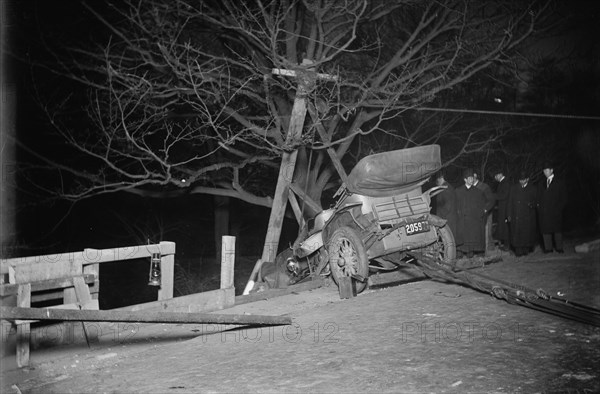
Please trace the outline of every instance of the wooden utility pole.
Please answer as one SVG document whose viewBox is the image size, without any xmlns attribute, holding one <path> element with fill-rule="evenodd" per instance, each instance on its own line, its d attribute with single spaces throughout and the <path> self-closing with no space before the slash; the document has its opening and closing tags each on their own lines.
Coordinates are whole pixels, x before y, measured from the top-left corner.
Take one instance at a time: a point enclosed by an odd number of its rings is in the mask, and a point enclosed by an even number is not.
<svg viewBox="0 0 600 394">
<path fill-rule="evenodd" d="M 301 137 L 307 110 L 306 105 L 306 97 L 318 79 L 336 81 L 337 77 L 326 74 L 317 73 L 309 69 L 312 62 L 306 59 L 301 63 L 305 68 L 301 70 L 273 69 L 272 74 L 293 77 L 297 79 L 297 87 L 295 99 L 290 118 L 289 127 L 286 135 L 285 146 L 292 148 L 283 153 L 273 202 L 263 249 L 262 258 L 256 264 L 243 294 L 248 294 L 252 287 L 259 268 L 262 262 L 273 262 L 276 256 L 284 217 L 289 195 L 290 183 L 292 182 L 298 151 L 296 147 Z"/>
<path fill-rule="evenodd" d="M 262 261 L 274 261 L 277 252 L 283 220 L 287 204 L 290 184 L 292 182 L 298 151 L 296 147 L 295 149 L 283 153 L 278 179 L 271 212 L 264 246 L 262 256 Z M 272 73 L 276 75 L 288 76 L 297 78 L 298 82 L 295 99 L 291 115 L 285 143 L 286 146 L 295 147 L 301 137 L 307 110 L 306 105 L 306 97 L 318 79 L 333 80 L 337 80 L 336 77 L 326 74 L 320 74 L 307 70 L 301 73 L 294 70 L 277 69 L 273 69 Z M 305 59 L 302 64 L 308 67 L 312 62 Z"/>
</svg>

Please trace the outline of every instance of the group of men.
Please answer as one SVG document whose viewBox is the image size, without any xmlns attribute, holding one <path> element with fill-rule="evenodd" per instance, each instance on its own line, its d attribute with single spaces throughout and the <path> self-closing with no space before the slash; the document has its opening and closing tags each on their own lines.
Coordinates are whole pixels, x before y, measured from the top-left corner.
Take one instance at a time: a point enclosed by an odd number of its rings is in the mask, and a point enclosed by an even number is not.
<svg viewBox="0 0 600 394">
<path fill-rule="evenodd" d="M 485 253 L 486 225 L 494 207 L 498 205 L 496 236 L 502 250 L 512 249 L 517 256 L 522 256 L 532 252 L 538 238 L 538 225 L 542 236 L 544 253 L 549 253 L 554 250 L 559 253 L 564 253 L 562 234 L 562 216 L 567 200 L 566 188 L 563 180 L 555 176 L 553 164 L 544 162 L 543 167 L 544 180 L 536 186 L 529 183 L 529 175 L 525 172 L 521 172 L 517 183 L 511 184 L 502 170 L 494 170 L 494 177 L 498 184 L 495 194 L 490 187 L 479 179 L 477 172 L 470 168 L 463 171 L 463 185 L 455 188 L 446 181 L 442 172 L 438 173 L 436 180 L 438 186 L 446 186 L 445 190 L 436 196 L 436 214 L 446 220 L 455 238 L 458 251 L 468 257 Z"/>
</svg>

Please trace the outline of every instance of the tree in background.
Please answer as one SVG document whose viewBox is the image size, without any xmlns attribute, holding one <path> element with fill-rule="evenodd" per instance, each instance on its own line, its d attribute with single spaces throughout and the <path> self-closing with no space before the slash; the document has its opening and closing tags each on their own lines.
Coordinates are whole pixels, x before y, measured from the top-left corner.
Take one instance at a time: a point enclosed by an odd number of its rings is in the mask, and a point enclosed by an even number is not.
<svg viewBox="0 0 600 394">
<path fill-rule="evenodd" d="M 548 3 L 503 2 L 459 1 L 306 1 L 196 2 L 179 0 L 167 3 L 160 1 L 130 2 L 109 7 L 86 5 L 87 10 L 107 29 L 101 39 L 62 51 L 52 48 L 56 62 L 49 67 L 86 87 L 85 118 L 72 125 L 73 114 L 65 111 L 83 103 L 53 100 L 61 106 L 45 106 L 55 129 L 64 141 L 86 159 L 83 166 L 67 161 L 46 159 L 65 180 L 60 187 L 43 187 L 67 199 L 75 200 L 120 190 L 145 195 L 159 194 L 200 193 L 234 197 L 259 205 L 269 206 L 278 159 L 283 151 L 303 146 L 316 150 L 309 173 L 297 174 L 299 181 L 312 177 L 310 195 L 319 201 L 322 190 L 334 173 L 324 154 L 324 148 L 333 147 L 342 159 L 356 137 L 381 131 L 404 141 L 404 147 L 437 140 L 420 129 L 392 130 L 382 127 L 408 110 L 433 101 L 442 93 L 454 89 L 491 65 L 509 61 L 512 52 L 542 25 Z M 317 72 L 338 76 L 338 83 L 318 82 L 307 91 L 310 116 L 299 140 L 285 141 L 297 80 L 272 74 L 272 69 L 296 70 L 301 79 Z"/>
<path fill-rule="evenodd" d="M 432 143 L 443 144 L 446 163 L 452 163 L 472 152 L 487 152 L 504 134 L 501 123 L 475 124 L 466 118 L 412 111 L 423 106 L 452 106 L 473 94 L 466 84 L 485 70 L 505 68 L 513 63 L 516 50 L 536 34 L 544 33 L 551 2 L 451 0 L 438 1 L 384 0 L 330 0 L 230 1 L 152 0 L 110 4 L 83 3 L 90 34 L 64 35 L 53 41 L 52 34 L 43 34 L 44 57 L 27 59 L 69 84 L 46 84 L 36 80 L 40 100 L 57 138 L 47 138 L 59 153 L 42 152 L 21 144 L 37 161 L 28 167 L 28 178 L 37 189 L 73 202 L 117 191 L 158 198 L 196 193 L 237 198 L 259 206 L 270 207 L 281 154 L 285 151 L 302 147 L 293 181 L 314 200 L 321 203 L 323 192 L 337 177 L 325 150 L 331 148 L 349 169 L 363 153 L 361 146 L 372 152 Z M 305 93 L 310 108 L 302 134 L 295 140 L 285 140 L 299 77 L 311 82 L 316 72 L 338 77 L 337 82 L 317 81 Z M 294 70 L 297 79 L 273 74 L 273 69 Z M 386 139 L 391 143 L 379 147 L 373 144 Z M 225 226 L 222 215 L 215 222 Z M 81 14 L 69 9 L 71 17 Z"/>
</svg>

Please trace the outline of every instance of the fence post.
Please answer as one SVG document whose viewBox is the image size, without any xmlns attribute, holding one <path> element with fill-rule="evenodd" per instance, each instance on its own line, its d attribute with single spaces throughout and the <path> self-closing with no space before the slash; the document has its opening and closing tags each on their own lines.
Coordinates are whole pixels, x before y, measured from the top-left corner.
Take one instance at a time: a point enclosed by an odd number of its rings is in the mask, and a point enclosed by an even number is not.
<svg viewBox="0 0 600 394">
<path fill-rule="evenodd" d="M 220 289 L 234 288 L 234 273 L 235 251 L 235 236 L 223 236 L 222 239 L 221 264 L 221 276 Z"/>
<path fill-rule="evenodd" d="M 161 284 L 160 288 L 158 292 L 158 300 L 165 300 L 173 298 L 174 270 L 174 254 L 164 255 L 161 254 Z M 163 241 L 161 243 L 160 241 L 161 251 L 163 246 L 171 245 L 175 246 L 173 242 Z"/>
</svg>

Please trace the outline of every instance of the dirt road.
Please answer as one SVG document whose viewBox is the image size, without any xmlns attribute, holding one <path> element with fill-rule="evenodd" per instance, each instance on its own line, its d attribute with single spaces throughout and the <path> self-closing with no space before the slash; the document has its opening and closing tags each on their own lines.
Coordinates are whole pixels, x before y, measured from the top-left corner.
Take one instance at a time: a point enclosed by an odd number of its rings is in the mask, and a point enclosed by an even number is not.
<svg viewBox="0 0 600 394">
<path fill-rule="evenodd" d="M 394 287 L 367 291 L 349 300 L 341 300 L 334 286 L 237 306 L 221 313 L 291 314 L 294 326 L 262 328 L 239 328 L 208 325 L 120 325 L 112 338 L 106 335 L 89 350 L 84 344 L 32 351 L 33 369 L 17 370 L 9 358 L 3 359 L 2 393 L 154 392 L 158 393 L 211 392 L 332 392 L 471 393 L 600 392 L 600 329 L 514 305 L 465 287 L 431 281 L 421 281 Z M 572 300 L 600 308 L 600 254 L 532 255 L 525 259 L 505 258 L 503 262 L 479 269 L 489 275 L 534 288 L 541 287 L 553 296 L 559 293 Z"/>
</svg>

